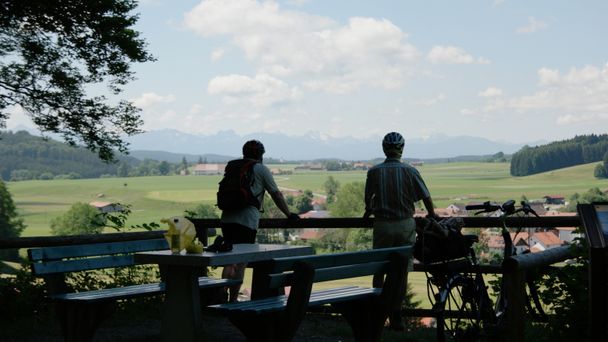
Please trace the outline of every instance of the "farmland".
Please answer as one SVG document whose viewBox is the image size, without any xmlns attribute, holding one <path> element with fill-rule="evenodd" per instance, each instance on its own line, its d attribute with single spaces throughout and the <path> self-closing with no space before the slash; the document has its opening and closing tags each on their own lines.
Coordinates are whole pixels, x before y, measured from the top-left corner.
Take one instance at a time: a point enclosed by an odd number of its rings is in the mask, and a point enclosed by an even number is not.
<svg viewBox="0 0 608 342">
<path fill-rule="evenodd" d="M 182 215 L 185 209 L 190 209 L 200 203 L 215 204 L 215 195 L 220 176 L 159 176 L 151 177 L 111 178 L 9 182 L 7 184 L 19 211 L 28 226 L 22 236 L 40 236 L 49 235 L 49 223 L 51 219 L 66 212 L 73 203 L 94 201 L 117 202 L 131 205 L 133 211 L 127 224 L 132 225 L 159 221 L 163 217 Z M 567 198 L 576 192 L 581 193 L 595 186 L 605 191 L 608 187 L 608 180 L 599 180 L 592 177 L 595 163 L 583 165 L 525 177 L 510 177 L 508 163 L 446 163 L 422 165 L 419 169 L 429 188 L 437 207 L 443 207 L 455 202 L 463 203 L 490 200 L 518 199 L 523 195 L 530 199 L 538 199 L 547 194 L 558 194 Z M 275 177 L 279 186 L 288 189 L 309 189 L 316 193 L 324 193 L 323 184 L 331 174 L 341 184 L 358 181 L 365 182 L 365 171 L 332 172 L 324 171 L 305 171 Z"/>
</svg>

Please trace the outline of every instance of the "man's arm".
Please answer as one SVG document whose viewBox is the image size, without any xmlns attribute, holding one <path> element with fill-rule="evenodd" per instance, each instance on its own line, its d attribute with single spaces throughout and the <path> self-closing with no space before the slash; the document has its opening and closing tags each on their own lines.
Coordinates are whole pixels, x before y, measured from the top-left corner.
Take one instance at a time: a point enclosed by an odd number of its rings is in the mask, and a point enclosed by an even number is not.
<svg viewBox="0 0 608 342">
<path fill-rule="evenodd" d="M 274 191 L 276 192 L 271 192 L 270 195 L 272 199 L 279 209 L 284 213 L 286 217 L 290 218 L 294 215 L 298 215 L 297 214 L 293 214 L 291 213 L 283 195 L 280 191 Z"/>
<path fill-rule="evenodd" d="M 428 213 L 428 217 L 435 218 L 437 218 L 438 217 L 434 211 L 434 205 L 431 197 L 430 196 L 422 199 L 426 209 Z"/>
<path fill-rule="evenodd" d="M 368 218 L 371 216 L 372 212 L 372 198 L 373 194 L 371 188 L 371 183 L 370 178 L 368 172 L 365 185 L 364 197 L 365 209 L 364 213 L 363 218 Z"/>
</svg>

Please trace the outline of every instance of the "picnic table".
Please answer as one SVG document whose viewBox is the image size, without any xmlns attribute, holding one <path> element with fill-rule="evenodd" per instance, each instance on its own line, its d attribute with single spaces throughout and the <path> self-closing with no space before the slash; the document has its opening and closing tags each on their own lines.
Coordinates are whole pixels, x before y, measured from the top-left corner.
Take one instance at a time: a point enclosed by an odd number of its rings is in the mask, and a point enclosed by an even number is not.
<svg viewBox="0 0 608 342">
<path fill-rule="evenodd" d="M 200 293 L 197 282 L 199 272 L 201 267 L 214 266 L 221 266 L 240 263 L 247 263 L 255 269 L 258 262 L 275 258 L 314 254 L 312 248 L 308 246 L 299 246 L 264 244 L 234 244 L 232 251 L 216 253 L 206 251 L 198 254 L 172 254 L 170 250 L 139 252 L 134 255 L 135 261 L 139 263 L 155 263 L 166 268 L 166 293 L 162 320 L 161 335 L 163 341 L 204 341 L 205 337 L 202 313 Z"/>
</svg>

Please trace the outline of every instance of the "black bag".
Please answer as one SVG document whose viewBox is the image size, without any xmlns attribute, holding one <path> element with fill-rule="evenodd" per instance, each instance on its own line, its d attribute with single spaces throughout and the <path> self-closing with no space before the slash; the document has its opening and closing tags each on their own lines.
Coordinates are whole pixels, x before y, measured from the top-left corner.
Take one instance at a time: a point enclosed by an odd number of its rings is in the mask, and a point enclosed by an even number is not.
<svg viewBox="0 0 608 342">
<path fill-rule="evenodd" d="M 466 239 L 459 229 L 460 223 L 455 220 L 446 219 L 451 222 L 429 223 L 429 220 L 422 220 L 423 226 L 417 228 L 417 233 L 416 242 L 414 248 L 414 257 L 421 262 L 425 264 L 455 259 L 461 258 L 468 255 L 469 251 Z"/>
<path fill-rule="evenodd" d="M 226 166 L 223 179 L 219 183 L 219 188 L 217 194 L 217 205 L 220 210 L 237 210 L 245 208 L 248 206 L 253 206 L 260 210 L 260 203 L 256 196 L 253 194 L 251 189 L 254 182 L 253 171 L 253 167 L 259 161 L 245 159 L 231 160 Z"/>
</svg>

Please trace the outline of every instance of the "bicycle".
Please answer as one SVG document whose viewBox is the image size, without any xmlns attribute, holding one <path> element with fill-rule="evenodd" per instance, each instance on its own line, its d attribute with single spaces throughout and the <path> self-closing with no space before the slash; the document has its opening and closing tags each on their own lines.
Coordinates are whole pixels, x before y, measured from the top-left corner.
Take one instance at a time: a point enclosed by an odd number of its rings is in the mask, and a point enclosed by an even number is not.
<svg viewBox="0 0 608 342">
<path fill-rule="evenodd" d="M 503 326 L 508 303 L 504 279 L 501 279 L 496 302 L 491 301 L 473 246 L 478 240 L 477 235 L 463 235 L 459 233 L 463 224 L 451 218 L 438 222 L 428 219 L 419 221 L 424 225 L 419 230 L 420 241 L 416 244 L 425 246 L 426 240 L 434 241 L 435 245 L 428 251 L 418 248 L 417 259 L 426 265 L 427 291 L 435 315 L 438 341 L 449 339 L 460 341 L 474 340 L 498 336 Z M 475 215 L 500 211 L 502 224 L 501 234 L 505 242 L 503 257 L 507 258 L 515 254 L 513 240 L 521 230 L 520 227 L 512 239 L 506 224 L 506 217 L 521 213 L 525 215 L 536 214 L 530 206 L 524 202 L 516 209 L 515 201 L 511 200 L 499 205 L 489 202 L 478 205 L 467 206 L 467 210 L 479 210 Z M 532 310 L 531 302 L 535 303 L 536 311 L 545 315 L 535 290 L 533 279 L 529 279 L 528 286 L 532 294 L 526 302 L 530 304 L 528 310 Z M 449 251 L 454 245 L 460 246 L 455 250 Z"/>
</svg>

